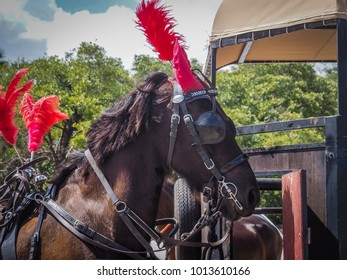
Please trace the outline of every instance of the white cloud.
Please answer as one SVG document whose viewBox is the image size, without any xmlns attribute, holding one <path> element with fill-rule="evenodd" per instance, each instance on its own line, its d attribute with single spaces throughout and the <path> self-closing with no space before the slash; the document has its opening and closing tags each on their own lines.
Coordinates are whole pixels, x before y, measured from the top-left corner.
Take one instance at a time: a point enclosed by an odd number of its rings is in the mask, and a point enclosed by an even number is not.
<svg viewBox="0 0 347 280">
<path fill-rule="evenodd" d="M 170 5 L 174 16 L 178 23 L 176 30 L 186 37 L 186 45 L 190 48 L 187 51 L 189 58 L 197 58 L 200 62 L 204 63 L 207 55 L 207 49 L 209 37 L 211 33 L 214 17 L 219 6 L 222 0 L 189 0 L 185 1 L 171 0 L 165 0 Z"/>
<path fill-rule="evenodd" d="M 53 22 L 32 21 L 27 24 L 28 31 L 26 35 L 37 39 L 46 38 L 47 42 L 47 55 L 56 55 L 63 57 L 66 52 L 74 48 L 78 47 L 81 42 L 94 42 L 105 48 L 109 56 L 121 58 L 126 68 L 130 69 L 132 65 L 134 54 L 153 54 L 150 50 L 144 47 L 144 39 L 140 31 L 135 28 L 134 17 L 134 12 L 129 9 L 122 7 L 112 7 L 106 13 L 100 14 L 91 14 L 86 11 L 78 12 L 72 15 L 63 11 L 62 9 L 57 9 Z"/>
<path fill-rule="evenodd" d="M 21 1 L 4 0 L 0 0 L 1 12 L 2 14 L 13 15 L 20 13 L 22 11 L 23 3 L 25 2 Z"/>
<path fill-rule="evenodd" d="M 0 0 L 0 4 L 6 1 L 5 9 L 1 8 L 1 14 L 11 15 L 14 20 L 24 22 L 27 30 L 21 36 L 28 39 L 41 40 L 46 40 L 47 46 L 47 54 L 63 57 L 66 52 L 78 47 L 81 42 L 94 42 L 105 48 L 109 56 L 121 58 L 126 68 L 130 70 L 135 54 L 144 54 L 155 55 L 151 50 L 146 42 L 145 37 L 139 30 L 134 27 L 135 12 L 127 8 L 116 6 L 109 8 L 106 13 L 94 14 L 84 11 L 73 14 L 67 13 L 60 8 L 56 7 L 53 0 L 50 0 L 50 7 L 55 11 L 53 21 L 49 22 L 41 20 L 32 16 L 27 12 L 22 9 L 25 3 L 25 0 L 16 1 L 10 0 Z M 190 58 L 197 58 L 200 62 L 204 63 L 206 58 L 208 37 L 211 31 L 214 15 L 221 1 L 197 0 L 177 1 L 179 0 L 167 0 L 162 2 L 171 6 L 172 12 L 178 23 L 176 30 L 186 37 L 187 45 L 189 48 L 187 52 Z"/>
</svg>

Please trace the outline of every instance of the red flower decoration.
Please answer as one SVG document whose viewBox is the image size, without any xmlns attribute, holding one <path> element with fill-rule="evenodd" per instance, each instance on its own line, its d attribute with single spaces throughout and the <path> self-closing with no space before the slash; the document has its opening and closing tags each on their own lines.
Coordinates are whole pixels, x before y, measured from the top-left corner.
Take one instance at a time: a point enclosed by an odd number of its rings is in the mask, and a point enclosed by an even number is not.
<svg viewBox="0 0 347 280">
<path fill-rule="evenodd" d="M 18 129 L 14 123 L 15 113 L 15 108 L 19 98 L 25 93 L 30 91 L 32 87 L 32 82 L 28 81 L 23 87 L 17 87 L 25 74 L 28 73 L 28 69 L 20 69 L 15 75 L 8 86 L 6 92 L 2 92 L 2 88 L 0 85 L 0 132 L 8 143 L 12 145 L 16 143 L 18 133 Z"/>
<path fill-rule="evenodd" d="M 58 97 L 53 95 L 48 97 L 42 98 L 35 103 L 33 97 L 29 94 L 25 94 L 20 107 L 20 112 L 22 115 L 25 125 L 28 130 L 29 134 L 29 138 L 28 149 L 30 152 L 34 152 L 38 150 L 42 143 L 44 135 L 48 132 L 53 125 L 60 121 L 67 119 L 68 115 L 61 112 L 57 110 L 59 106 L 59 101 Z"/>
</svg>

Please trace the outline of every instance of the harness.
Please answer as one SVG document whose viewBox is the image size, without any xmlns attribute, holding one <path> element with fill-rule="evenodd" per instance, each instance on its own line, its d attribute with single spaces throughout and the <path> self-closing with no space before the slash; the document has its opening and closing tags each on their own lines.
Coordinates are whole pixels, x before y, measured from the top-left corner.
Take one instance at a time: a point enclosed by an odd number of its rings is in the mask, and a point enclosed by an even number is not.
<svg viewBox="0 0 347 280">
<path fill-rule="evenodd" d="M 237 187 L 234 183 L 225 181 L 225 178 L 222 174 L 226 173 L 248 160 L 248 155 L 244 153 L 241 154 L 226 164 L 219 170 L 212 159 L 207 152 L 204 146 L 193 119 L 187 108 L 187 103 L 191 102 L 199 98 L 209 97 L 213 105 L 213 110 L 215 110 L 215 97 L 217 94 L 217 89 L 213 88 L 209 88 L 188 94 L 189 95 L 183 95 L 180 85 L 175 80 L 174 82 L 173 113 L 171 119 L 171 126 L 169 147 L 167 160 L 167 164 L 170 168 L 177 136 L 178 127 L 180 123 L 180 109 L 182 112 L 184 122 L 193 140 L 193 144 L 192 145 L 200 156 L 205 166 L 212 174 L 212 176 L 208 184 L 206 184 L 203 191 L 203 195 L 209 200 L 216 191 L 214 188 L 214 177 L 218 182 L 218 192 L 220 196 L 232 200 L 241 211 L 243 207 L 237 198 Z M 219 142 L 225 138 L 223 137 Z"/>
<path fill-rule="evenodd" d="M 203 161 L 205 166 L 212 174 L 210 181 L 206 184 L 203 191 L 204 199 L 207 204 L 205 211 L 190 232 L 182 235 L 179 240 L 172 237 L 177 232 L 178 226 L 176 220 L 172 218 L 158 220 L 156 225 L 165 224 L 174 224 L 173 230 L 167 235 L 158 232 L 149 226 L 121 200 L 116 195 L 102 172 L 97 165 L 94 158 L 89 150 L 84 151 L 86 158 L 111 199 L 117 213 L 130 231 L 143 247 L 144 251 L 133 251 L 121 245 L 99 233 L 67 212 L 54 200 L 57 185 L 49 185 L 45 193 L 36 188 L 33 193 L 28 187 L 33 177 L 27 176 L 21 177 L 17 176 L 19 170 L 12 172 L 10 177 L 0 189 L 1 200 L 10 192 L 9 183 L 19 178 L 16 189 L 9 200 L 18 201 L 16 193 L 21 193 L 21 204 L 14 203 L 12 208 L 7 207 L 6 213 L 0 224 L 0 257 L 14 259 L 16 258 L 15 242 L 19 226 L 23 218 L 26 209 L 39 206 L 38 222 L 31 240 L 31 245 L 29 259 L 36 259 L 40 238 L 40 230 L 46 210 L 61 224 L 81 240 L 86 243 L 112 253 L 122 253 L 134 259 L 157 259 L 155 252 L 169 249 L 177 246 L 204 247 L 205 258 L 209 258 L 213 249 L 220 250 L 221 246 L 230 236 L 231 223 L 227 223 L 227 229 L 225 235 L 218 241 L 212 231 L 221 215 L 220 208 L 224 199 L 231 199 L 241 211 L 243 207 L 237 198 L 237 186 L 231 182 L 226 182 L 223 174 L 247 161 L 248 156 L 243 153 L 229 162 L 219 170 L 205 149 L 198 133 L 199 127 L 195 124 L 186 104 L 198 98 L 209 96 L 214 103 L 214 97 L 217 93 L 217 89 L 208 89 L 184 96 L 178 83 L 174 81 L 173 113 L 171 120 L 170 140 L 167 163 L 170 168 L 180 121 L 180 110 L 182 111 L 183 119 L 193 140 L 193 146 Z M 211 231 L 209 242 L 194 242 L 188 241 L 208 226 Z M 138 228 L 148 235 L 157 245 L 159 249 L 155 251 Z M 214 188 L 215 183 L 214 179 L 218 180 L 218 189 Z M 23 166 L 19 171 L 30 172 Z M 22 217 L 15 221 L 13 217 Z M 31 166 L 34 162 L 30 162 L 27 167 Z M 5 241 L 11 238 L 11 242 Z"/>
</svg>

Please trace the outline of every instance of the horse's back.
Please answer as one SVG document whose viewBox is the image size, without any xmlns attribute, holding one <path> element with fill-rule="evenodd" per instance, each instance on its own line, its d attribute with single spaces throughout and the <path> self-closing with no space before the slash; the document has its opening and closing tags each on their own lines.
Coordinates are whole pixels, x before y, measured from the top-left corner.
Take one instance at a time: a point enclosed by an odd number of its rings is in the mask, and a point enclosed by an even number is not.
<svg viewBox="0 0 347 280">
<path fill-rule="evenodd" d="M 233 233 L 233 258 L 241 260 L 243 259 L 272 260 L 281 259 L 283 246 L 283 238 L 281 233 L 277 227 L 264 215 L 250 215 L 252 216 L 242 218 L 236 222 L 234 222 Z"/>
</svg>

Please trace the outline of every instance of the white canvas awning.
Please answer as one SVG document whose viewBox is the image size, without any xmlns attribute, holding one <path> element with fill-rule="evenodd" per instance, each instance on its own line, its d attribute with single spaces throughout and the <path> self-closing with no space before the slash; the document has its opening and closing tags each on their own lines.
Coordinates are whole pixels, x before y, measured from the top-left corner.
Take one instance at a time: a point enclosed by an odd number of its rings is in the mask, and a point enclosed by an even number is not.
<svg viewBox="0 0 347 280">
<path fill-rule="evenodd" d="M 215 68 L 218 69 L 230 64 L 248 62 L 280 62 L 303 61 L 336 61 L 336 19 L 347 19 L 347 0 L 224 0 L 216 13 L 210 38 L 210 50 L 206 65 L 211 67 L 211 48 L 216 50 Z"/>
</svg>

